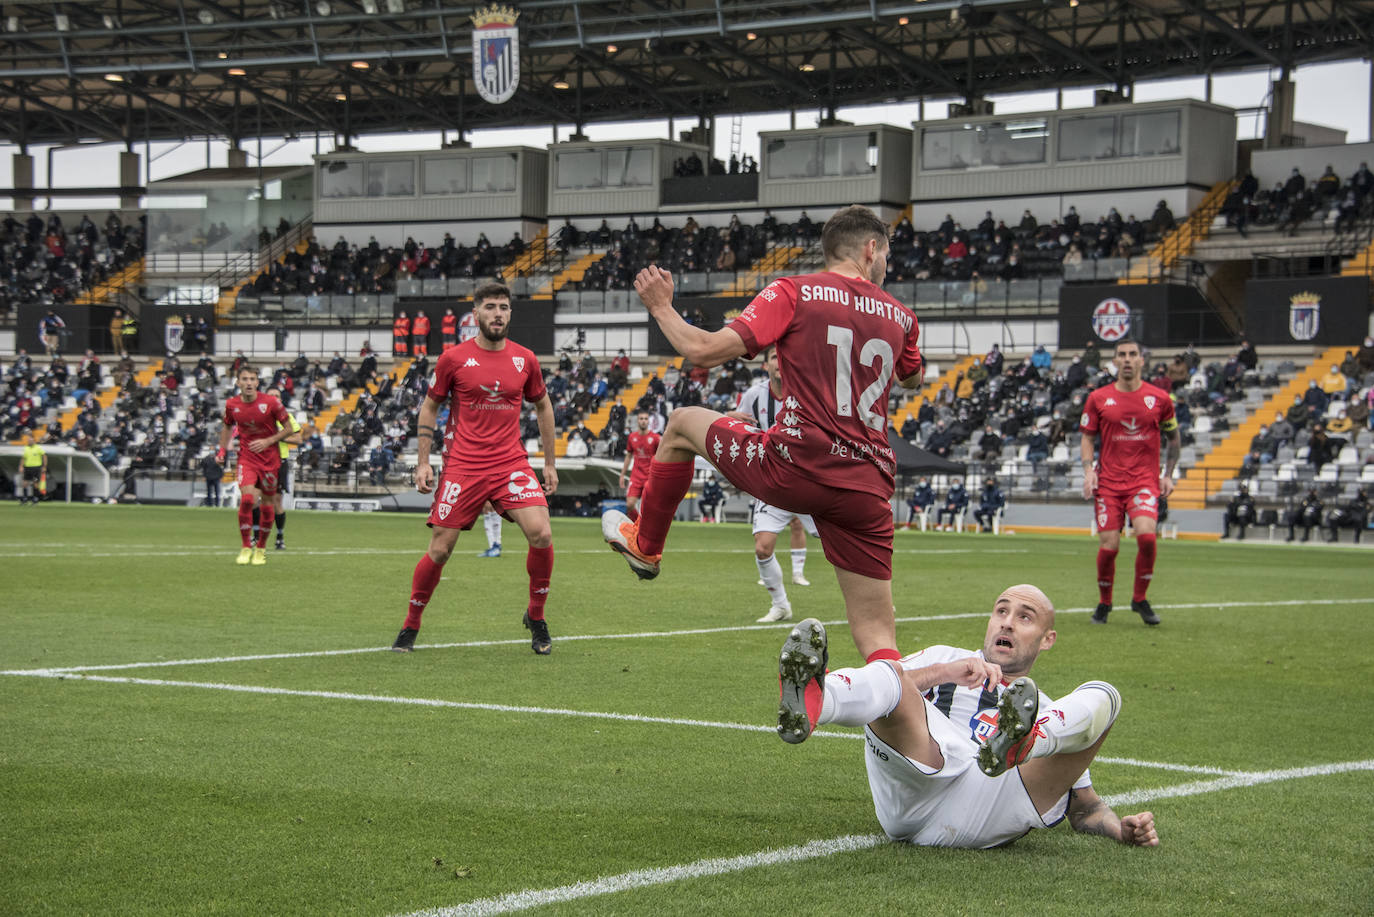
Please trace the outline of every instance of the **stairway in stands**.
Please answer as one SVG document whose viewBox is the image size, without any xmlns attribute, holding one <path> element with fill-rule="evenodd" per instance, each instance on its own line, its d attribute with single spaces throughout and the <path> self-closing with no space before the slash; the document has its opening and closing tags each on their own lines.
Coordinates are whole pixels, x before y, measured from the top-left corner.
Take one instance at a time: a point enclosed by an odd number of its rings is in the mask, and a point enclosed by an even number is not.
<svg viewBox="0 0 1374 917">
<path fill-rule="evenodd" d="M 891 418 L 892 429 L 899 432 L 908 417 L 915 417 L 924 401 L 933 399 L 945 383 L 953 389 L 956 377 L 961 373 L 966 373 L 978 362 L 979 356 L 969 355 L 959 359 L 954 363 L 934 381 L 927 384 L 896 409 Z"/>
<path fill-rule="evenodd" d="M 766 252 L 747 272 L 740 274 L 732 284 L 714 295 L 721 297 L 753 296 L 776 275 L 786 272 L 789 266 L 808 249 L 802 246 L 778 244 Z"/>
<path fill-rule="evenodd" d="M 327 432 L 331 424 L 342 414 L 351 412 L 356 409 L 357 403 L 365 388 L 361 387 L 341 399 L 339 403 L 327 406 L 313 421 L 315 427 L 322 434 Z M 393 365 L 390 374 L 398 385 L 405 376 L 413 362 L 412 358 L 404 358 L 396 361 Z"/>
<path fill-rule="evenodd" d="M 548 300 L 569 283 L 581 281 L 590 266 L 604 257 L 606 253 L 601 251 L 592 251 L 583 255 L 552 277 L 531 296 L 535 300 Z"/>
<path fill-rule="evenodd" d="M 1223 484 L 1237 475 L 1248 452 L 1250 442 L 1275 411 L 1285 411 L 1292 403 L 1294 395 L 1305 392 L 1310 382 L 1321 377 L 1332 363 L 1339 364 L 1348 346 L 1336 346 L 1325 351 L 1249 415 L 1246 420 L 1235 428 L 1177 482 L 1170 506 L 1179 509 L 1206 509 L 1206 498 L 1221 491 Z"/>
<path fill-rule="evenodd" d="M 547 226 L 544 226 L 522 254 L 510 264 L 503 267 L 499 273 L 499 277 L 503 282 L 508 284 L 517 277 L 527 276 L 547 261 L 549 239 Z"/>
<path fill-rule="evenodd" d="M 1195 245 L 1209 234 L 1213 222 L 1234 185 L 1234 181 L 1226 180 L 1216 184 L 1193 212 L 1170 233 L 1161 240 L 1146 256 L 1135 261 L 1127 276 L 1120 278 L 1120 284 L 1144 284 L 1157 282 L 1161 274 L 1169 270 L 1181 259 L 1190 254 Z"/>
<path fill-rule="evenodd" d="M 79 305 L 101 304 L 107 302 L 127 287 L 138 284 L 143 277 L 145 260 L 140 258 L 93 288 L 75 298 L 74 304 Z"/>
<path fill-rule="evenodd" d="M 217 278 L 212 274 L 213 283 L 220 285 L 221 292 L 215 307 L 216 324 L 220 326 L 227 324 L 229 315 L 233 312 L 239 291 L 243 286 L 242 278 Z M 291 232 L 298 237 L 293 249 L 297 254 L 305 254 L 313 238 L 311 222 L 308 218 L 293 228 Z M 284 263 L 288 249 L 282 251 L 276 258 L 264 262 L 261 269 L 252 274 L 253 282 L 269 270 L 274 263 Z M 281 240 L 276 240 L 268 249 L 269 253 L 274 245 L 279 244 Z M 228 285 L 221 284 L 223 280 L 228 280 Z"/>
</svg>

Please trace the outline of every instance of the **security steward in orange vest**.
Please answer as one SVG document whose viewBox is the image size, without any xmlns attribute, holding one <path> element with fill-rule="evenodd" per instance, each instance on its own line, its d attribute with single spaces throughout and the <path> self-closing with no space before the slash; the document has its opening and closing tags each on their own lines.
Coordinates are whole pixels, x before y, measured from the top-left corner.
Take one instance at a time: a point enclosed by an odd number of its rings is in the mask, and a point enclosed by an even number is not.
<svg viewBox="0 0 1374 917">
<path fill-rule="evenodd" d="M 452 309 L 448 308 L 441 320 L 442 342 L 442 348 L 445 352 L 457 344 L 457 324 L 458 320 Z"/>
<path fill-rule="evenodd" d="M 411 323 L 405 311 L 400 311 L 393 324 L 393 356 L 406 356 L 409 352 L 409 340 L 411 328 Z"/>
<path fill-rule="evenodd" d="M 412 355 L 417 356 L 427 356 L 428 350 L 428 337 L 431 326 L 430 321 L 423 310 L 419 310 L 412 324 Z"/>
</svg>

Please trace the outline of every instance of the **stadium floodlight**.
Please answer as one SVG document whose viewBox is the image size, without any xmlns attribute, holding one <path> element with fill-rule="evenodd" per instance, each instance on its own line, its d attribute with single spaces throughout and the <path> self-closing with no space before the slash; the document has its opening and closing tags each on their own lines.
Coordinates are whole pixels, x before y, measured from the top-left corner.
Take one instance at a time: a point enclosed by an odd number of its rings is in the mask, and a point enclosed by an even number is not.
<svg viewBox="0 0 1374 917">
<path fill-rule="evenodd" d="M 618 50 L 617 45 L 613 44 L 608 44 L 605 51 L 609 54 L 615 54 Z"/>
<path fill-rule="evenodd" d="M 124 77 L 117 73 L 108 73 L 104 75 L 104 79 L 109 82 L 116 83 L 124 82 Z"/>
<path fill-rule="evenodd" d="M 315 5 L 316 12 L 322 17 L 326 17 L 330 15 L 332 8 L 328 0 L 319 0 Z"/>
<path fill-rule="evenodd" d="M 214 13 L 208 9 L 202 8 L 197 15 L 198 20 L 204 25 L 212 25 L 215 21 Z"/>
<path fill-rule="evenodd" d="M 68 15 L 61 13 L 55 14 L 55 27 L 58 32 L 66 32 L 70 30 L 70 20 Z"/>
<path fill-rule="evenodd" d="M 400 14 L 406 11 L 405 0 L 387 0 L 387 9 L 390 14 Z"/>
<path fill-rule="evenodd" d="M 364 12 L 369 15 L 375 15 L 378 11 L 378 6 L 376 0 L 362 0 L 362 8 Z"/>
<path fill-rule="evenodd" d="M 116 16 L 109 14 L 104 14 L 102 17 L 102 22 L 107 30 L 111 30 L 118 29 L 121 24 L 120 19 Z"/>
<path fill-rule="evenodd" d="M 352 69 L 363 71 L 370 69 L 370 63 L 365 60 L 355 60 L 350 63 Z"/>
<path fill-rule="evenodd" d="M 20 31 L 20 18 L 16 15 L 9 15 L 6 20 L 6 26 L 8 31 L 13 33 Z"/>
<path fill-rule="evenodd" d="M 228 75 L 234 77 L 242 77 L 246 75 L 246 71 L 240 67 L 232 67 L 227 70 Z"/>
<path fill-rule="evenodd" d="M 559 90 L 568 90 L 570 86 L 566 73 L 562 73 L 552 82 L 553 88 Z"/>
</svg>

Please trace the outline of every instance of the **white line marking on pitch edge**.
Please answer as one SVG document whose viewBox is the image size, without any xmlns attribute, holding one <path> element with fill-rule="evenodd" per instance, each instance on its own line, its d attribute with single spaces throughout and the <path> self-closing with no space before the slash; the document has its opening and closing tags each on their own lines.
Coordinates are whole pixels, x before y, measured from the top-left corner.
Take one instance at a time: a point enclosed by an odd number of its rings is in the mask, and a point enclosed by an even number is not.
<svg viewBox="0 0 1374 917">
<path fill-rule="evenodd" d="M 131 663 L 52 667 L 33 669 L 0 670 L 0 675 L 17 675 L 126 670 L 148 668 L 168 667 L 366 654 L 388 651 L 390 646 L 181 659 Z M 559 635 L 559 641 L 622 640 L 690 636 L 757 631 L 773 631 L 792 626 L 788 623 L 725 626 L 721 627 L 611 634 Z M 1311 606 L 1374 603 L 1374 598 L 1350 598 L 1346 599 L 1301 599 L 1261 602 L 1214 602 L 1158 604 L 1153 607 L 1162 610 L 1270 606 Z M 425 650 L 516 645 L 528 643 L 526 638 L 418 645 Z M 896 617 L 896 623 L 911 623 L 986 618 L 987 612 L 974 612 L 935 615 Z M 1092 607 L 1058 609 L 1056 614 L 1080 614 L 1092 612 Z M 847 622 L 843 619 L 824 622 L 827 627 L 845 626 Z"/>
<path fill-rule="evenodd" d="M 712 858 L 678 866 L 638 870 L 549 889 L 532 889 L 455 905 L 409 912 L 405 917 L 488 917 L 547 905 L 692 879 L 802 861 L 869 849 L 891 842 L 884 835 L 849 835 L 790 847 L 725 858 Z M 1103 801 L 1112 806 L 1136 805 L 1154 800 L 1206 793 L 1273 782 L 1358 771 L 1374 770 L 1374 759 L 1248 774 L 1240 776 L 1105 796 Z"/>
<path fill-rule="evenodd" d="M 78 554 L 82 557 L 173 557 L 177 556 L 232 557 L 237 551 L 220 546 L 188 546 L 177 550 L 159 549 L 134 550 L 94 551 L 85 550 L 76 545 L 60 545 L 78 550 L 40 552 L 27 550 L 12 552 L 0 551 L 0 558 L 59 558 Z M 288 556 L 415 556 L 424 552 L 419 549 L 292 549 Z M 894 554 L 928 556 L 973 554 L 986 555 L 1029 554 L 1030 549 L 992 549 L 980 550 L 972 548 L 926 549 L 906 549 L 894 548 Z M 727 554 L 732 555 L 755 554 L 754 550 L 749 548 L 718 549 L 714 548 L 676 548 L 674 554 Z M 601 555 L 611 558 L 613 554 L 603 549 L 562 549 L 560 554 Z M 59 546 L 33 543 L 21 547 Z M 107 542 L 97 547 L 109 547 Z"/>
<path fill-rule="evenodd" d="M 54 679 L 143 686 L 192 688 L 264 695 L 288 696 L 511 713 L 589 718 L 638 723 L 720 729 L 749 732 L 774 733 L 776 727 L 753 724 L 605 712 L 421 698 L 221 683 L 154 679 L 120 676 L 105 676 L 68 672 L 35 670 L 23 674 Z M 1213 767 L 1100 756 L 1095 760 L 1109 764 L 1234 777 L 1245 776 L 1247 772 L 1225 770 Z M 811 734 L 816 737 L 861 740 L 863 735 L 856 731 L 839 732 L 827 730 L 817 730 Z"/>
</svg>

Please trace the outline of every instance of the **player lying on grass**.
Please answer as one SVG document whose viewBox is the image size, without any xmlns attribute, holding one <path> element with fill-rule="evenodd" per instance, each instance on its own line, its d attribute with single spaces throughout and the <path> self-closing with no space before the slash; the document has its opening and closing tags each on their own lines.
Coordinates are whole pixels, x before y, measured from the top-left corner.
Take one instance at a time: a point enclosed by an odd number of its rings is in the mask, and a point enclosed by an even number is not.
<svg viewBox="0 0 1374 917">
<path fill-rule="evenodd" d="M 1028 675 L 1036 657 L 1055 643 L 1054 606 L 1037 586 L 1011 586 L 996 600 L 980 652 L 935 645 L 896 662 L 884 660 L 827 673 L 827 638 L 821 622 L 808 618 L 793 629 L 781 651 L 779 733 L 787 743 L 802 743 L 816 726 L 830 723 L 865 727 L 865 761 L 877 818 L 889 837 L 919 845 L 985 848 L 1010 843 L 1033 829 L 1053 827 L 1066 816 L 1075 831 L 1101 835 L 1131 846 L 1159 845 L 1151 812 L 1119 817 L 1094 791 L 1087 769 L 1120 711 L 1121 697 L 1109 683 L 1090 680 L 1056 701 L 1039 692 Z"/>
</svg>

